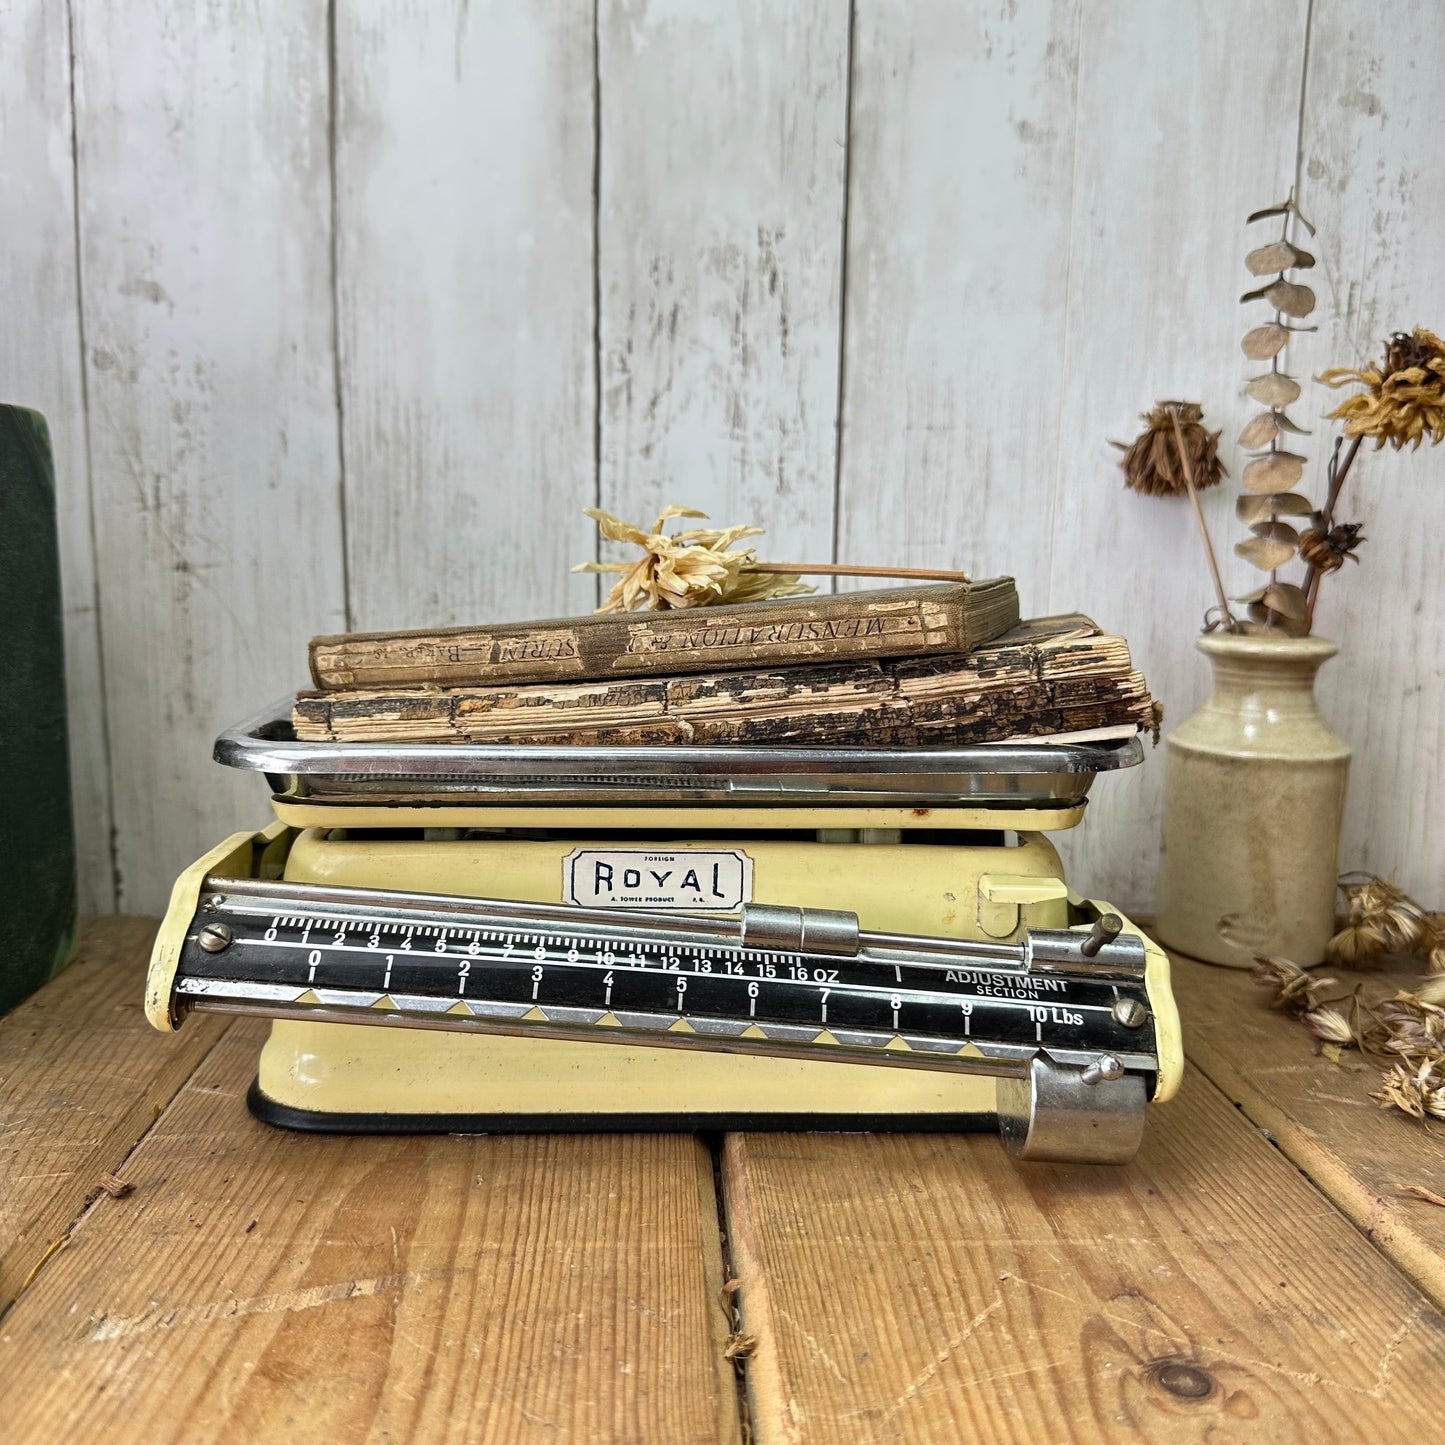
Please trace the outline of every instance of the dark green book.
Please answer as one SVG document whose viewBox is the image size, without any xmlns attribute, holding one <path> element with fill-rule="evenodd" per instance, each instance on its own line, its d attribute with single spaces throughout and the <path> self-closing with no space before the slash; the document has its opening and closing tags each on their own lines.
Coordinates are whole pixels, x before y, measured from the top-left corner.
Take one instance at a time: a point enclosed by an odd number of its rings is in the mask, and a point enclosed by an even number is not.
<svg viewBox="0 0 1445 1445">
<path fill-rule="evenodd" d="M 76 911 L 75 849 L 70 799 L 60 575 L 54 472 L 47 425 L 40 413 L 0 404 L 0 784 L 5 789 L 0 824 L 0 1013 L 10 1008 L 49 980 L 68 961 L 73 943 Z"/>
</svg>

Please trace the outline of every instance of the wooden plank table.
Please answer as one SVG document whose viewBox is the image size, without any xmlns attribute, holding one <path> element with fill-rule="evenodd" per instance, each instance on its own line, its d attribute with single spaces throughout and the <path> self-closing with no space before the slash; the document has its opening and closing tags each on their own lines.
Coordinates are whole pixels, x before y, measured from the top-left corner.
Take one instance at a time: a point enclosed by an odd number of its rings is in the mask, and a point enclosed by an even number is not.
<svg viewBox="0 0 1445 1445">
<path fill-rule="evenodd" d="M 242 1103 L 264 1028 L 253 1021 L 195 1020 L 170 1040 L 149 1032 L 139 1008 L 149 925 L 108 919 L 86 930 L 80 963 L 0 1023 L 0 1436 L 17 1441 L 187 1442 L 277 1440 L 869 1442 L 874 1441 L 1421 1441 L 1438 1439 L 1445 1356 L 1445 1209 L 1400 1192 L 1407 1183 L 1445 1194 L 1442 1136 L 1374 1105 L 1371 1066 L 1314 1057 L 1302 1029 L 1264 1008 L 1246 977 L 1180 960 L 1175 971 L 1192 1065 L 1180 1100 L 1155 1114 L 1140 1159 L 1125 1169 L 1012 1165 L 991 1136 L 815 1135 L 331 1138 L 291 1136 L 254 1122 Z M 103 1172 L 134 1186 L 118 1199 L 100 1188 Z"/>
</svg>

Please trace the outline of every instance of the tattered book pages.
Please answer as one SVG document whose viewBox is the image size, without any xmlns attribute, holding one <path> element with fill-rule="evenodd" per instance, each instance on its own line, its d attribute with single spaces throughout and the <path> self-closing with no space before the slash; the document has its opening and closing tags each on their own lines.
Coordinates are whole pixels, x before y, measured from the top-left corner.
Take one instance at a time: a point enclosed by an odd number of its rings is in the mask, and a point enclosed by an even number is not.
<svg viewBox="0 0 1445 1445">
<path fill-rule="evenodd" d="M 674 744 L 915 745 L 943 747 L 1153 725 L 1153 702 L 1122 638 L 1102 633 L 1087 617 L 1071 615 L 1024 622 L 972 653 L 933 657 L 851 661 L 662 678 L 503 687 L 316 692 L 299 694 L 293 718 L 298 738 L 308 741 L 429 742 L 607 745 Z"/>
</svg>

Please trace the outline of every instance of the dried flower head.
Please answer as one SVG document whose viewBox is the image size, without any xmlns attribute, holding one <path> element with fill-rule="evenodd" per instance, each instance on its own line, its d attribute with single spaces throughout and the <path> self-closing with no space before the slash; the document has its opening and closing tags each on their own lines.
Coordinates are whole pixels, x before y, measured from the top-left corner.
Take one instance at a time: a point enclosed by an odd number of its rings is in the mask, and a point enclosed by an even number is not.
<svg viewBox="0 0 1445 1445">
<path fill-rule="evenodd" d="M 1349 1021 L 1342 1012 L 1332 1006 L 1319 1006 L 1304 1013 L 1304 1021 L 1315 1036 L 1323 1042 L 1342 1046 L 1354 1044 L 1354 1033 Z"/>
<path fill-rule="evenodd" d="M 1445 341 L 1423 327 L 1416 327 L 1411 334 L 1397 333 L 1387 340 L 1384 359 L 1379 365 L 1358 369 L 1339 367 L 1327 370 L 1316 379 L 1333 388 L 1354 384 L 1365 389 L 1348 398 L 1327 416 L 1344 422 L 1343 430 L 1348 437 L 1373 438 L 1378 449 L 1388 444 L 1399 450 L 1408 444 L 1417 449 L 1428 436 L 1433 445 L 1445 438 Z"/>
<path fill-rule="evenodd" d="M 1338 885 L 1345 909 L 1344 917 L 1348 921 L 1358 921 L 1406 901 L 1408 895 L 1391 879 L 1387 879 L 1371 874 L 1355 873 L 1343 875 Z"/>
<path fill-rule="evenodd" d="M 1415 987 L 1414 994 L 1422 1003 L 1438 1007 L 1445 1006 L 1445 974 L 1431 973 L 1421 980 Z"/>
<path fill-rule="evenodd" d="M 1445 912 L 1431 912 L 1424 915 L 1425 923 L 1427 951 L 1427 967 L 1431 975 L 1445 976 Z"/>
<path fill-rule="evenodd" d="M 1255 984 L 1275 990 L 1270 1005 L 1299 1015 L 1317 1006 L 1319 994 L 1336 982 L 1333 978 L 1314 978 L 1292 961 L 1278 956 L 1256 956 L 1251 969 L 1251 975 Z"/>
<path fill-rule="evenodd" d="M 1390 881 L 1370 875 L 1363 883 L 1341 883 L 1345 912 L 1339 930 L 1329 943 L 1326 956 L 1330 962 L 1358 965 L 1392 954 L 1415 953 L 1428 946 L 1430 932 L 1423 911 L 1400 889 Z"/>
<path fill-rule="evenodd" d="M 757 558 L 753 548 L 733 548 L 735 542 L 764 533 L 761 527 L 742 525 L 724 529 L 691 529 L 668 535 L 662 530 L 668 521 L 680 517 L 707 519 L 704 512 L 672 504 L 664 509 L 649 532 L 598 509 L 588 508 L 585 513 L 598 522 L 603 538 L 642 546 L 644 555 L 634 562 L 578 564 L 573 572 L 615 572 L 621 574 L 598 611 L 602 613 L 698 607 L 723 602 L 739 602 L 810 593 L 817 589 L 801 582 L 797 574 L 760 573 L 744 570 Z"/>
<path fill-rule="evenodd" d="M 1361 984 L 1342 996 L 1321 997 L 1335 979 L 1315 979 L 1286 958 L 1256 957 L 1251 971 L 1255 982 L 1274 990 L 1273 1005 L 1297 1015 L 1318 1041 L 1317 1052 L 1339 1064 L 1342 1048 L 1351 1047 L 1395 1061 L 1374 1097 L 1386 1108 L 1397 1108 L 1417 1119 L 1445 1119 L 1445 912 L 1428 913 L 1391 881 L 1371 875 L 1349 875 L 1339 884 L 1344 902 L 1341 930 L 1331 942 L 1329 956 L 1336 961 L 1357 962 L 1383 954 L 1440 950 L 1442 969 L 1386 999 L 1370 998 Z"/>
<path fill-rule="evenodd" d="M 1216 484 L 1227 472 L 1217 454 L 1220 431 L 1209 432 L 1203 425 L 1203 408 L 1195 402 L 1164 401 L 1140 416 L 1146 427 L 1131 443 L 1112 442 L 1125 453 L 1120 463 L 1128 488 L 1145 494 L 1179 496 L 1187 495 L 1187 485 L 1174 425 L 1176 412 L 1196 488 L 1202 489 Z"/>
<path fill-rule="evenodd" d="M 1403 1063 L 1397 1064 L 1382 1077 L 1382 1090 L 1374 1095 L 1384 1108 L 1397 1108 L 1418 1119 L 1445 1118 L 1445 1068 L 1440 1060 L 1426 1060 L 1415 1066 Z"/>
<path fill-rule="evenodd" d="M 1445 1010 L 1416 993 L 1400 991 L 1393 998 L 1375 1005 L 1373 1011 L 1379 1031 L 1376 1041 L 1388 1050 L 1415 1059 L 1445 1055 Z"/>
<path fill-rule="evenodd" d="M 758 1341 L 756 1336 L 738 1331 L 732 1331 L 725 1342 L 723 1355 L 730 1360 L 742 1360 L 752 1355 L 756 1350 Z"/>
</svg>

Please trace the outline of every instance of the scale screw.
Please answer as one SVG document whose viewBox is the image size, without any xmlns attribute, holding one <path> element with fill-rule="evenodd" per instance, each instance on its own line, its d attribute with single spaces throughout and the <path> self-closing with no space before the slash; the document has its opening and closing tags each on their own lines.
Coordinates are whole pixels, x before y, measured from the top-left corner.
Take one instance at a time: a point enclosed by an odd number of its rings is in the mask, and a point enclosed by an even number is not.
<svg viewBox="0 0 1445 1445">
<path fill-rule="evenodd" d="M 1081 1082 L 1087 1085 L 1094 1085 L 1101 1081 L 1112 1081 L 1121 1077 L 1125 1070 L 1119 1059 L 1111 1055 L 1102 1055 L 1084 1068 L 1081 1074 Z"/>
<path fill-rule="evenodd" d="M 1102 915 L 1096 920 L 1087 936 L 1080 945 L 1081 954 L 1087 958 L 1094 958 L 1105 944 L 1113 942 L 1122 931 L 1123 921 L 1117 914 L 1107 913 Z"/>
<path fill-rule="evenodd" d="M 224 896 L 217 894 L 213 894 L 206 899 L 205 904 L 205 908 L 209 911 L 214 911 L 219 909 L 225 902 Z"/>
<path fill-rule="evenodd" d="M 1148 1019 L 1149 1011 L 1146 1005 L 1134 998 L 1121 998 L 1113 1005 L 1112 1016 L 1117 1023 L 1127 1028 L 1134 1029 L 1142 1027 Z"/>
<path fill-rule="evenodd" d="M 201 948 L 208 953 L 218 953 L 230 946 L 233 941 L 232 929 L 224 923 L 208 923 L 199 930 L 198 939 Z"/>
</svg>

